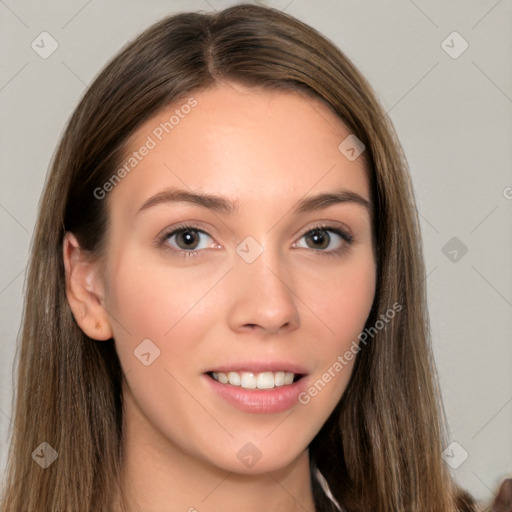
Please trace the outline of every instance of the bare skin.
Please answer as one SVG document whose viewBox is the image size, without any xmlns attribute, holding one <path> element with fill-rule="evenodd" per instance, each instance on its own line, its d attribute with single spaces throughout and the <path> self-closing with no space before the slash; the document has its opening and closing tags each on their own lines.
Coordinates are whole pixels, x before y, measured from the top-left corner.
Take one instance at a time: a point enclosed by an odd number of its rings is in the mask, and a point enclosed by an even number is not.
<svg viewBox="0 0 512 512">
<path fill-rule="evenodd" d="M 138 150 L 151 136 L 157 144 L 108 195 L 110 225 L 105 259 L 88 262 L 71 233 L 66 236 L 64 246 L 68 299 L 79 326 L 94 340 L 114 339 L 123 370 L 124 430 L 122 489 L 127 512 L 238 511 L 314 511 L 310 477 L 308 445 L 329 416 L 345 390 L 355 359 L 333 374 L 333 364 L 356 342 L 370 311 L 375 292 L 376 272 L 369 211 L 358 202 L 341 202 L 300 214 L 293 211 L 298 202 L 320 193 L 347 190 L 370 202 L 369 186 L 362 157 L 350 162 L 337 147 L 350 133 L 343 124 L 322 102 L 291 92 L 273 92 L 249 89 L 233 83 L 227 83 L 193 95 L 198 104 L 158 141 L 153 131 L 185 101 L 160 112 L 141 126 L 131 139 L 129 152 Z M 293 363 L 305 371 L 302 381 L 306 390 L 321 379 L 326 384 L 306 403 L 296 402 L 281 412 L 249 412 L 229 403 L 215 391 L 208 370 L 249 361 Z M 169 188 L 217 195 L 238 203 L 239 212 L 231 214 L 184 202 L 159 202 L 140 209 L 149 199 Z M 195 226 L 189 234 L 194 245 L 187 249 L 185 237 L 171 232 L 192 222 Z M 147 365 L 134 355 L 143 340 L 150 339 L 143 356 L 153 360 Z M 241 256 L 259 250 L 257 245 L 244 245 L 251 236 L 262 251 L 250 264 Z M 243 448 L 259 459 L 252 465 L 243 460 Z M 351 243 L 331 230 L 333 226 L 352 236 Z M 317 225 L 327 226 L 315 237 Z M 182 257 L 186 252 L 198 251 L 193 257 Z"/>
</svg>

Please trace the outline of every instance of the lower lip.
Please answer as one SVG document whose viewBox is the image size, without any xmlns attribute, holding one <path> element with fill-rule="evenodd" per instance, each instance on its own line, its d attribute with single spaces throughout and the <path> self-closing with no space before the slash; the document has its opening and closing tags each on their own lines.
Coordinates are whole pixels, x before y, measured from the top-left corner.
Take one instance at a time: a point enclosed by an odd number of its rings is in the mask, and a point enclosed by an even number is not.
<svg viewBox="0 0 512 512">
<path fill-rule="evenodd" d="M 264 390 L 254 389 L 247 389 L 233 385 L 220 383 L 205 373 L 203 376 L 206 379 L 213 390 L 231 405 L 245 412 L 258 413 L 277 413 L 285 411 L 291 408 L 298 403 L 298 396 L 305 388 L 305 376 L 292 384 Z"/>
</svg>

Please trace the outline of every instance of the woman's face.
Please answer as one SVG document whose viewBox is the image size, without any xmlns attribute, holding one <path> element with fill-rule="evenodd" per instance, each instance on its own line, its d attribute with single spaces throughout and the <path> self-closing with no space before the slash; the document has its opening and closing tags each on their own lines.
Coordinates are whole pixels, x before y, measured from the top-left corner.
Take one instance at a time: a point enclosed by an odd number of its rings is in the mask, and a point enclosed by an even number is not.
<svg viewBox="0 0 512 512">
<path fill-rule="evenodd" d="M 123 389 L 126 430 L 161 455 L 182 454 L 233 472 L 256 473 L 284 467 L 302 455 L 343 394 L 355 361 L 343 355 L 354 350 L 373 303 L 376 277 L 370 213 L 364 202 L 314 199 L 317 195 L 350 192 L 370 202 L 369 186 L 362 158 L 348 159 L 338 146 L 350 134 L 339 119 L 320 101 L 291 92 L 273 92 L 249 89 L 230 83 L 191 96 L 145 122 L 130 141 L 125 170 L 102 189 L 108 191 L 110 225 L 106 257 L 102 267 L 104 290 L 102 304 L 109 315 L 117 350 L 126 380 Z M 198 194 L 204 199 L 189 199 Z"/>
</svg>

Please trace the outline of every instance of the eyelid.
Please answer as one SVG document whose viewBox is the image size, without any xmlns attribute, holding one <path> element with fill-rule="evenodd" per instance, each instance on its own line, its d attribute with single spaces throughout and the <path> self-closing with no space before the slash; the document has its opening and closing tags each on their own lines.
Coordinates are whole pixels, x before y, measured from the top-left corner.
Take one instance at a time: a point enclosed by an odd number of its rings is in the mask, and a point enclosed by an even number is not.
<svg viewBox="0 0 512 512">
<path fill-rule="evenodd" d="M 314 225 L 304 229 L 298 239 L 293 245 L 294 248 L 305 249 L 323 257 L 338 258 L 342 257 L 350 249 L 354 242 L 354 238 L 349 229 L 342 223 L 331 221 L 318 221 Z M 301 239 L 306 235 L 315 231 L 321 231 L 334 233 L 337 236 L 342 240 L 340 247 L 328 250 L 308 247 L 297 247 Z"/>
<path fill-rule="evenodd" d="M 300 231 L 297 237 L 301 237 L 312 230 L 317 229 L 323 229 L 327 230 L 335 228 L 343 232 L 352 240 L 354 239 L 352 232 L 349 227 L 345 224 L 339 221 L 327 220 L 321 220 L 317 221 L 314 221 L 307 226 L 307 227 Z"/>
<path fill-rule="evenodd" d="M 161 231 L 159 235 L 157 235 L 155 243 L 159 245 L 165 244 L 166 240 L 170 237 L 171 233 L 173 235 L 181 231 L 185 231 L 188 229 L 196 231 L 208 236 L 213 240 L 213 236 L 209 232 L 205 230 L 203 226 L 193 221 L 185 221 L 168 227 Z M 177 253 L 180 252 L 186 252 L 191 253 L 195 250 L 185 251 L 171 248 L 171 250 Z M 219 244 L 216 243 L 217 248 L 220 248 Z M 199 252 L 205 249 L 201 249 L 195 251 Z"/>
</svg>

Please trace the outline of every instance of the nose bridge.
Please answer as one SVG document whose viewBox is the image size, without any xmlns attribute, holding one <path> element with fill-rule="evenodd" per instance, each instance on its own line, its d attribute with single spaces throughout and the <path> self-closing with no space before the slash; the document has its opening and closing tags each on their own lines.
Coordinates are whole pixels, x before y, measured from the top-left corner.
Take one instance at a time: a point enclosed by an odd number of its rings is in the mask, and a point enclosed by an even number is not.
<svg viewBox="0 0 512 512">
<path fill-rule="evenodd" d="M 252 237 L 248 237 L 243 243 L 238 246 L 237 253 L 241 261 L 237 261 L 237 267 L 242 279 L 246 279 L 257 290 L 275 293 L 284 293 L 283 287 L 287 289 L 283 282 L 285 275 L 290 273 L 283 270 L 284 266 L 279 249 L 276 245 L 272 245 L 271 237 L 267 237 L 263 243 L 256 242 Z"/>
<path fill-rule="evenodd" d="M 287 263 L 281 256 L 279 247 L 271 242 L 272 236 L 265 236 L 261 243 L 249 235 L 236 248 L 237 253 L 233 275 L 235 287 L 230 315 L 231 326 L 236 329 L 250 324 L 260 326 L 263 330 L 276 331 L 282 328 L 292 329 L 297 326 L 299 320 L 296 299 L 293 293 L 293 277 L 290 267 L 286 267 Z"/>
</svg>

